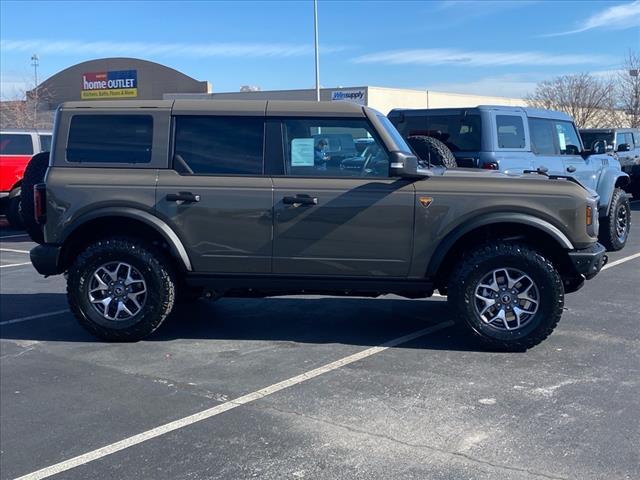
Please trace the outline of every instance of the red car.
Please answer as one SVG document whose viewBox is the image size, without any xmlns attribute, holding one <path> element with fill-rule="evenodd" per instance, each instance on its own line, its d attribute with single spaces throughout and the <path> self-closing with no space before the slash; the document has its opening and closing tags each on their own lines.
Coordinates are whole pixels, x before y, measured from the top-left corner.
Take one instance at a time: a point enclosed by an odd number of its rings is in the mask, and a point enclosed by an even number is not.
<svg viewBox="0 0 640 480">
<path fill-rule="evenodd" d="M 51 142 L 51 132 L 31 130 L 2 130 L 0 134 L 0 213 L 5 214 L 11 225 L 16 228 L 21 228 L 22 224 L 20 198 L 23 173 L 32 156 L 37 153 L 50 150 Z"/>
</svg>

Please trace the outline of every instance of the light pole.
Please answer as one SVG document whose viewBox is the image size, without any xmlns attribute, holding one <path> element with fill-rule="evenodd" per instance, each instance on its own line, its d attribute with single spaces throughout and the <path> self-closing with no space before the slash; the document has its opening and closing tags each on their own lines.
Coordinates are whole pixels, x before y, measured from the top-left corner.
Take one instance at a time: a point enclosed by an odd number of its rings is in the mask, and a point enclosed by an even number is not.
<svg viewBox="0 0 640 480">
<path fill-rule="evenodd" d="M 319 66 L 319 59 L 318 36 L 318 31 L 317 8 L 317 0 L 313 0 L 314 8 L 314 38 L 315 58 L 315 81 L 316 97 L 316 101 L 320 102 L 320 89 Z"/>
<path fill-rule="evenodd" d="M 34 93 L 34 100 L 35 104 L 34 109 L 34 116 L 33 127 L 37 129 L 37 122 L 38 100 L 38 74 L 39 58 L 38 54 L 34 53 L 31 57 L 31 63 L 34 68 L 34 80 L 35 84 Z"/>
</svg>

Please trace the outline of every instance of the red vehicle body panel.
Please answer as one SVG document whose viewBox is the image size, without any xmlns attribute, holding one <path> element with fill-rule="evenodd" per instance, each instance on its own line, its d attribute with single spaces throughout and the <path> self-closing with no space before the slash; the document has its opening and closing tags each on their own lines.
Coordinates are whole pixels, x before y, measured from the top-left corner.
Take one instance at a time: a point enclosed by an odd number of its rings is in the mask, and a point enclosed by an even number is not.
<svg viewBox="0 0 640 480">
<path fill-rule="evenodd" d="M 9 192 L 22 178 L 26 167 L 33 155 L 0 155 L 0 192 Z"/>
</svg>

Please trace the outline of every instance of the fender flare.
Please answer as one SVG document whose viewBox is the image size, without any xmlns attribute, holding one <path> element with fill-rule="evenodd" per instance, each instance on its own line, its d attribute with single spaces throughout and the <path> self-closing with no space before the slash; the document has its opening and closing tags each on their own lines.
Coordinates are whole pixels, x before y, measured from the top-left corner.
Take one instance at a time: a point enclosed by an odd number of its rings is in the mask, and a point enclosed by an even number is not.
<svg viewBox="0 0 640 480">
<path fill-rule="evenodd" d="M 527 225 L 535 228 L 547 234 L 556 241 L 561 248 L 572 251 L 575 247 L 566 235 L 558 228 L 549 222 L 534 216 L 520 213 L 497 212 L 482 215 L 474 219 L 470 222 L 460 224 L 451 230 L 440 243 L 432 256 L 427 269 L 427 277 L 431 278 L 435 276 L 447 255 L 456 242 L 465 235 L 475 229 L 489 225 L 505 223 Z"/>
<path fill-rule="evenodd" d="M 173 254 L 179 259 L 186 271 L 192 271 L 192 265 L 185 247 L 181 240 L 172 228 L 162 220 L 154 215 L 146 211 L 134 208 L 126 207 L 109 207 L 97 209 L 82 215 L 64 229 L 61 236 L 61 243 L 64 243 L 77 229 L 81 227 L 87 222 L 102 217 L 125 217 L 140 221 L 149 226 L 162 236 L 169 246 Z"/>
<path fill-rule="evenodd" d="M 599 216 L 602 217 L 608 216 L 611 205 L 611 199 L 615 188 L 615 186 L 619 179 L 623 178 L 625 180 L 622 186 L 627 186 L 630 182 L 630 178 L 628 174 L 619 169 L 608 167 L 602 174 L 599 180 L 597 190 L 602 202 L 599 208 Z M 603 204 L 605 200 L 607 204 Z"/>
</svg>

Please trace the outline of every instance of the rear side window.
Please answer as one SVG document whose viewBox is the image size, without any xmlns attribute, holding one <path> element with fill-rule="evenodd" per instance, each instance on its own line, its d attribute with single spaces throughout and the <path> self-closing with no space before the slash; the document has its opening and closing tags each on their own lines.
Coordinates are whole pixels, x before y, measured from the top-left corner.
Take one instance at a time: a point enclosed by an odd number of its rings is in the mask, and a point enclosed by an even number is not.
<svg viewBox="0 0 640 480">
<path fill-rule="evenodd" d="M 41 135 L 39 136 L 40 140 L 41 151 L 46 152 L 51 150 L 52 135 Z"/>
<path fill-rule="evenodd" d="M 559 155 L 560 153 L 556 148 L 555 135 L 556 135 L 554 126 L 552 120 L 536 118 L 529 118 L 529 125 L 532 151 L 536 154 L 541 155 Z"/>
<path fill-rule="evenodd" d="M 525 138 L 523 122 L 521 116 L 507 115 L 496 115 L 497 136 L 498 140 L 498 147 L 504 149 L 521 149 L 525 147 Z"/>
<path fill-rule="evenodd" d="M 7 155 L 33 155 L 33 148 L 31 135 L 27 134 L 0 134 L 0 154 Z"/>
<path fill-rule="evenodd" d="M 264 117 L 184 116 L 176 117 L 175 149 L 174 156 L 174 169 L 183 174 L 218 175 L 262 175 L 263 168 Z"/>
<path fill-rule="evenodd" d="M 402 121 L 393 120 L 398 130 L 404 138 L 416 135 L 429 136 L 437 139 L 446 144 L 448 148 L 454 152 L 461 151 L 477 152 L 481 150 L 481 118 L 479 114 L 469 114 L 465 115 L 461 114 L 439 115 L 405 115 Z"/>
<path fill-rule="evenodd" d="M 71 120 L 66 154 L 67 162 L 116 163 L 149 163 L 151 159 L 153 124 L 153 118 L 149 115 L 76 115 Z"/>
</svg>

